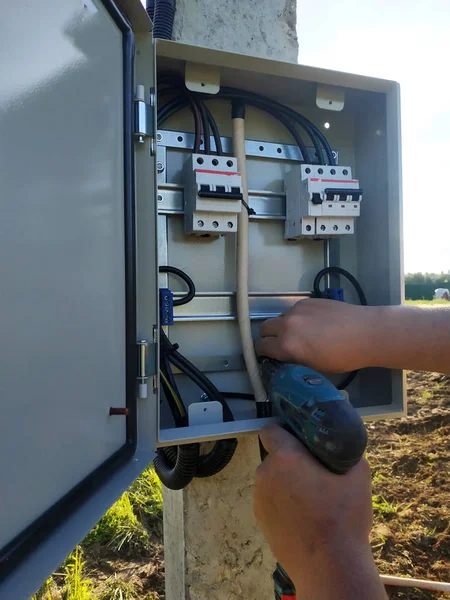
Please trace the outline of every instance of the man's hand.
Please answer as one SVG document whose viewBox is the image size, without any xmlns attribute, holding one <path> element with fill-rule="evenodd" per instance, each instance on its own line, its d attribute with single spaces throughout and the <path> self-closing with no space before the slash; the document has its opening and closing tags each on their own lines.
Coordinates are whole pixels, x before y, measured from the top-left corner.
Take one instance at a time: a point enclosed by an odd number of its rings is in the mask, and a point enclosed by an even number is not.
<svg viewBox="0 0 450 600">
<path fill-rule="evenodd" d="M 368 539 L 372 523 L 371 479 L 367 463 L 364 459 L 346 475 L 334 475 L 318 463 L 298 440 L 277 425 L 271 425 L 261 431 L 261 440 L 269 455 L 258 468 L 254 493 L 254 514 L 276 557 L 286 570 L 296 586 L 299 598 L 313 598 L 317 600 L 348 600 L 352 599 L 385 600 L 386 596 L 373 561 Z"/>
<path fill-rule="evenodd" d="M 261 339 L 256 342 L 256 353 L 283 361 L 303 364 L 321 372 L 332 373 L 346 372 L 366 367 L 383 367 L 393 369 L 403 369 L 433 371 L 450 374 L 450 307 L 384 306 L 357 306 L 335 301 L 319 299 L 306 299 L 297 303 L 281 317 L 264 322 L 261 327 Z"/>
<path fill-rule="evenodd" d="M 303 364 L 322 372 L 340 373 L 371 365 L 373 336 L 378 324 L 378 307 L 355 306 L 341 302 L 319 299 L 307 299 L 299 302 L 282 316 L 264 322 L 261 327 L 261 339 L 256 342 L 256 350 L 258 354 L 283 361 Z"/>
</svg>

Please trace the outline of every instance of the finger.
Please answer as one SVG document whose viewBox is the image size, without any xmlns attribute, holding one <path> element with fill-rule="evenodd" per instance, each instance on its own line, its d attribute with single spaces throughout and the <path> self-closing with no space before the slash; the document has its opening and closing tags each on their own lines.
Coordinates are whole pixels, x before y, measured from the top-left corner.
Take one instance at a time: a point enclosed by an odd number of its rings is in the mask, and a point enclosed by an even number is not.
<svg viewBox="0 0 450 600">
<path fill-rule="evenodd" d="M 267 337 L 280 335 L 279 334 L 282 328 L 282 318 L 278 317 L 264 321 L 260 327 L 260 333 L 261 337 Z"/>
<path fill-rule="evenodd" d="M 281 343 L 280 339 L 275 337 L 265 337 L 260 339 L 255 342 L 255 348 L 257 355 L 261 356 L 265 356 L 276 359 L 281 360 L 284 358 L 282 350 Z"/>
<path fill-rule="evenodd" d="M 280 426 L 276 424 L 270 424 L 261 429 L 259 436 L 264 447 L 269 454 L 276 451 L 297 450 L 302 444 L 292 435 Z"/>
<path fill-rule="evenodd" d="M 301 442 L 294 436 L 280 426 L 272 423 L 271 425 L 265 426 L 259 433 L 260 440 L 269 455 L 276 453 L 294 451 L 297 455 L 301 456 L 303 462 L 311 467 L 315 469 L 320 468 L 324 468 L 313 456 L 303 443 Z"/>
</svg>

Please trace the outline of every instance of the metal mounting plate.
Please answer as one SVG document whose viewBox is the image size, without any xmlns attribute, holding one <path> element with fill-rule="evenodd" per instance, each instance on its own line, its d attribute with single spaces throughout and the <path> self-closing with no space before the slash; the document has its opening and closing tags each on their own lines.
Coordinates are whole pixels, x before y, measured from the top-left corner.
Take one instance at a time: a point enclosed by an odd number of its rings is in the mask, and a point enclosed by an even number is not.
<svg viewBox="0 0 450 600">
<path fill-rule="evenodd" d="M 298 146 L 289 144 L 282 144 L 264 141 L 252 140 L 246 140 L 246 152 L 247 156 L 251 156 L 265 158 L 271 158 L 279 160 L 302 161 L 309 161 L 313 163 L 317 162 L 317 158 L 313 147 L 307 147 L 309 157 L 304 158 Z M 157 136 L 157 142 L 159 146 L 192 150 L 194 143 L 194 134 L 180 131 L 159 130 Z M 224 154 L 232 154 L 232 138 L 228 137 L 221 137 Z M 211 150 L 215 153 L 216 149 L 214 138 L 211 136 Z M 337 150 L 333 150 L 333 156 L 337 165 L 339 157 Z M 201 145 L 203 147 L 203 139 Z"/>
</svg>

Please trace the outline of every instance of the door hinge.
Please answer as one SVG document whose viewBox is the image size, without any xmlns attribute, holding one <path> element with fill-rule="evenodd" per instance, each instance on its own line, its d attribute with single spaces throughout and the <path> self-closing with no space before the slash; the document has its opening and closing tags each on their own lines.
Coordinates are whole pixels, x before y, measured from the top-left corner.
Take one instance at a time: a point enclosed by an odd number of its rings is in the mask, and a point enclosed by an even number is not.
<svg viewBox="0 0 450 600">
<path fill-rule="evenodd" d="M 137 370 L 138 392 L 138 396 L 140 399 L 144 399 L 148 397 L 148 393 L 147 382 L 149 376 L 147 370 L 147 360 L 149 348 L 149 343 L 145 340 L 141 340 L 137 342 Z"/>
<path fill-rule="evenodd" d="M 149 95 L 151 103 L 146 102 L 145 97 L 145 89 L 143 85 L 138 85 L 136 90 L 135 107 L 135 127 L 134 132 L 136 140 L 140 143 L 145 143 L 146 139 L 150 139 L 151 143 L 154 139 L 154 115 L 153 96 Z"/>
</svg>

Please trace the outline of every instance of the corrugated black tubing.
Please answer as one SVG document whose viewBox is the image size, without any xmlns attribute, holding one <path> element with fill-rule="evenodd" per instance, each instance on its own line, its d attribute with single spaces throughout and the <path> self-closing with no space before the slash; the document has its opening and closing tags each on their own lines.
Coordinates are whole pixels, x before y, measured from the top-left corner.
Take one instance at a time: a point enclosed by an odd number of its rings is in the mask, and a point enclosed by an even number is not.
<svg viewBox="0 0 450 600">
<path fill-rule="evenodd" d="M 175 11 L 175 0 L 155 0 L 153 26 L 153 38 L 171 40 L 172 38 L 173 27 Z"/>
<path fill-rule="evenodd" d="M 152 22 L 153 24 L 154 18 L 155 0 L 147 0 L 146 3 L 146 11 Z"/>
<path fill-rule="evenodd" d="M 157 455 L 154 460 L 154 467 L 157 474 L 163 484 L 168 488 L 174 490 L 179 490 L 185 488 L 192 480 L 196 473 L 200 450 L 199 444 L 188 444 L 176 447 L 162 448 L 157 448 Z"/>
</svg>

